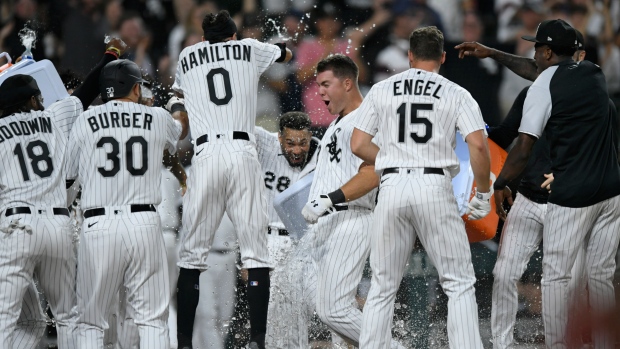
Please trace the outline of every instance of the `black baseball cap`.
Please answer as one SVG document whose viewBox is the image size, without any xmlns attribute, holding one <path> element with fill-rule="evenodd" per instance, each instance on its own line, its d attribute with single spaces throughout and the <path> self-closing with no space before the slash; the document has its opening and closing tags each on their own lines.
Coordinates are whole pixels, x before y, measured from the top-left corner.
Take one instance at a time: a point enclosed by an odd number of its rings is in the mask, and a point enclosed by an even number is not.
<svg viewBox="0 0 620 349">
<path fill-rule="evenodd" d="M 554 20 L 546 20 L 540 23 L 535 36 L 522 36 L 522 39 L 533 42 L 542 44 L 551 45 L 557 47 L 577 48 L 578 45 L 576 31 L 566 22 L 560 19 Z"/>
<path fill-rule="evenodd" d="M 574 28 L 575 32 L 577 41 L 577 50 L 584 50 L 585 42 L 584 36 L 582 34 L 579 30 L 575 29 Z"/>
<path fill-rule="evenodd" d="M 4 109 L 21 104 L 29 100 L 32 96 L 36 96 L 42 94 L 35 79 L 28 75 L 21 74 L 17 74 L 7 78 L 0 86 L 0 109 Z"/>
</svg>

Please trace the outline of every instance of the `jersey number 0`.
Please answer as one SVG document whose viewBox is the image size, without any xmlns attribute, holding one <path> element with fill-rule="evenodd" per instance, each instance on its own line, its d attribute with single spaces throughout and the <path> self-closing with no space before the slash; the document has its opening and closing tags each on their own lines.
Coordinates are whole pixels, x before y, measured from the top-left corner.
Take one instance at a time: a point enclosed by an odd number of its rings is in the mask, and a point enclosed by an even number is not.
<svg viewBox="0 0 620 349">
<path fill-rule="evenodd" d="M 209 93 L 209 97 L 211 102 L 219 106 L 225 105 L 229 103 L 232 98 L 232 92 L 229 73 L 226 69 L 222 68 L 216 68 L 210 70 L 206 77 L 207 77 L 207 82 Z M 217 95 L 215 87 L 214 78 L 217 75 L 221 76 L 224 86 L 225 94 L 221 97 Z"/>
</svg>

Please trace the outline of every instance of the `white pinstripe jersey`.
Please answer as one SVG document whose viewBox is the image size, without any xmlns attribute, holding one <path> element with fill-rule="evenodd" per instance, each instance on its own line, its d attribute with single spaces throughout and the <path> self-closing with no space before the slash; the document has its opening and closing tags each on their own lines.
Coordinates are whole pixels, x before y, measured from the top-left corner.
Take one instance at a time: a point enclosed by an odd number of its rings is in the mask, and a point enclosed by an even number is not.
<svg viewBox="0 0 620 349">
<path fill-rule="evenodd" d="M 67 141 L 71 129 L 76 118 L 83 110 L 82 102 L 77 97 L 68 97 L 53 104 L 43 111 L 34 111 L 26 113 L 17 113 L 0 119 L 0 160 L 2 164 L 0 168 L 0 213 L 11 207 L 30 205 L 50 207 L 66 207 L 66 193 L 65 178 L 63 166 L 65 158 Z"/>
<path fill-rule="evenodd" d="M 373 86 L 359 108 L 355 127 L 382 140 L 381 148 L 374 163 L 377 171 L 393 167 L 402 167 L 419 168 L 423 167 L 448 168 L 453 178 L 459 171 L 459 161 L 454 151 L 456 144 L 456 130 L 459 129 L 464 138 L 470 133 L 480 129 L 485 130 L 485 125 L 478 105 L 468 91 L 438 74 L 413 68 L 378 83 Z"/>
<path fill-rule="evenodd" d="M 258 84 L 260 75 L 280 57 L 281 49 L 277 46 L 260 42 L 253 39 L 243 39 L 214 44 L 204 41 L 186 48 L 180 53 L 175 81 L 172 87 L 175 91 L 183 93 L 193 135 L 198 137 L 209 132 L 226 131 L 244 131 L 248 133 L 254 133 L 257 103 Z"/>
<path fill-rule="evenodd" d="M 309 162 L 303 168 L 295 167 L 291 167 L 283 153 L 278 137 L 277 133 L 271 133 L 260 127 L 256 127 L 255 130 L 258 156 L 263 172 L 265 187 L 264 191 L 269 209 L 269 226 L 284 229 L 284 225 L 281 221 L 273 205 L 274 197 L 285 190 L 291 185 L 315 169 L 317 160 L 316 154 L 312 154 Z"/>
<path fill-rule="evenodd" d="M 173 153 L 176 149 L 176 143 L 182 131 L 182 126 L 164 109 L 150 107 L 131 102 L 113 101 L 85 111 L 76 122 L 70 136 L 68 148 L 67 175 L 69 179 L 79 176 L 83 188 L 81 204 L 83 210 L 97 207 L 136 204 L 159 204 L 161 200 L 161 166 L 164 148 Z"/>
<path fill-rule="evenodd" d="M 353 154 L 351 150 L 350 143 L 356 117 L 360 109 L 358 108 L 345 116 L 338 118 L 332 122 L 326 131 L 321 141 L 317 161 L 314 178 L 310 191 L 309 198 L 312 199 L 317 197 L 322 194 L 327 194 L 340 188 L 359 172 L 359 168 L 363 161 Z M 348 202 L 348 206 L 355 206 L 374 209 L 376 197 L 376 188 L 375 189 L 358 199 Z"/>
</svg>

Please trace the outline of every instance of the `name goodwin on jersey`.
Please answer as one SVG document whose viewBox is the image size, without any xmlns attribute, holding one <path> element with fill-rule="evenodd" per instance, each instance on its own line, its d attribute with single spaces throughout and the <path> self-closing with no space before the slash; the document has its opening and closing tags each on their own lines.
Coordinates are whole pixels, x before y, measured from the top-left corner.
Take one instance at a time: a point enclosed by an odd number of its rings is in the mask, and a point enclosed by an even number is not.
<svg viewBox="0 0 620 349">
<path fill-rule="evenodd" d="M 6 140 L 11 139 L 15 136 L 26 136 L 33 135 L 39 133 L 52 133 L 52 123 L 50 117 L 38 117 L 31 120 L 21 121 L 17 122 L 17 121 L 10 122 L 8 125 L 4 125 L 0 126 L 0 144 Z"/>
</svg>

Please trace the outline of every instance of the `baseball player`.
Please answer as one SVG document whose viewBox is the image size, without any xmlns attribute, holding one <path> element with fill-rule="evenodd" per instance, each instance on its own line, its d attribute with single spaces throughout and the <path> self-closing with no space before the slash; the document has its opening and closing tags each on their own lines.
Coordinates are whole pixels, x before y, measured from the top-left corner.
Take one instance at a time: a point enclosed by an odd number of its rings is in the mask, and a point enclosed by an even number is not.
<svg viewBox="0 0 620 349">
<path fill-rule="evenodd" d="M 574 29 L 563 20 L 551 20 L 540 23 L 535 37 L 524 35 L 523 39 L 535 42 L 534 63 L 539 74 L 524 100 L 523 115 L 516 144 L 509 154 L 503 169 L 494 184 L 498 214 L 506 216 L 501 205 L 508 192 L 505 184 L 520 174 L 527 163 L 534 145 L 544 131 L 548 138 L 551 156 L 551 167 L 554 177 L 553 189 L 549 196 L 543 231 L 543 318 L 545 326 L 545 340 L 547 348 L 567 348 L 568 284 L 579 249 L 586 248 L 586 270 L 588 281 L 589 304 L 595 313 L 603 313 L 614 306 L 613 274 L 615 263 L 614 259 L 620 239 L 620 171 L 612 116 L 609 112 L 609 103 L 605 80 L 599 67 L 586 60 L 578 64 L 571 59 L 577 47 L 577 37 Z M 596 348 L 614 348 L 613 335 L 599 328 L 593 328 L 593 343 Z"/>
<path fill-rule="evenodd" d="M 313 250 L 313 256 L 317 265 L 316 310 L 321 320 L 337 334 L 356 346 L 360 336 L 362 313 L 354 304 L 356 293 L 369 252 L 370 234 L 372 210 L 374 207 L 378 177 L 374 172 L 374 167 L 364 163 L 351 152 L 349 144 L 353 128 L 352 121 L 362 100 L 357 81 L 358 71 L 356 64 L 347 56 L 336 54 L 321 60 L 317 65 L 316 81 L 319 87 L 319 94 L 331 114 L 340 115 L 328 128 L 320 144 L 320 151 L 308 202 L 301 212 L 308 223 L 317 223 L 312 229 L 316 235 Z"/>
<path fill-rule="evenodd" d="M 164 148 L 174 153 L 177 140 L 188 133 L 188 119 L 181 102 L 172 98 L 168 106 L 174 116 L 160 108 L 154 108 L 138 104 L 140 97 L 141 72 L 136 64 L 127 60 L 119 60 L 106 65 L 101 74 L 100 87 L 102 98 L 106 103 L 86 111 L 76 122 L 69 139 L 66 169 L 68 178 L 79 178 L 83 188 L 81 202 L 84 218 L 78 251 L 77 296 L 77 343 L 80 348 L 103 348 L 103 333 L 107 327 L 106 314 L 121 285 L 127 288 L 127 298 L 140 334 L 140 348 L 169 348 L 170 344 L 166 322 L 168 314 L 169 294 L 168 270 L 165 259 L 160 257 L 166 254 L 161 232 L 160 218 L 155 209 L 161 200 L 161 163 Z"/>
<path fill-rule="evenodd" d="M 311 122 L 307 114 L 300 112 L 289 112 L 282 115 L 279 120 L 279 130 L 277 134 L 269 132 L 260 127 L 255 127 L 258 157 L 263 172 L 265 185 L 265 193 L 269 215 L 269 222 L 267 230 L 268 236 L 268 246 L 271 259 L 276 266 L 286 257 L 292 246 L 291 240 L 273 205 L 273 201 L 276 194 L 281 193 L 298 180 L 315 169 L 317 156 L 315 156 L 319 140 L 313 137 L 310 130 Z"/>
<path fill-rule="evenodd" d="M 27 302 L 24 306 L 30 313 L 40 319 L 40 312 L 30 310 L 41 307 L 35 297 L 24 297 L 27 288 L 31 286 L 35 274 L 56 319 L 59 348 L 73 348 L 72 333 L 76 314 L 74 309 L 75 297 L 75 258 L 68 211 L 66 204 L 67 197 L 63 167 L 68 136 L 76 117 L 97 97 L 99 73 L 105 64 L 117 58 L 126 46 L 121 40 L 114 39 L 106 45 L 106 53 L 81 86 L 74 91 L 71 97 L 60 100 L 45 109 L 40 91 L 35 79 L 27 75 L 16 74 L 6 79 L 0 87 L 0 144 L 3 169 L 0 173 L 0 229 L 3 239 L 0 250 L 0 348 L 17 348 L 24 344 L 27 338 L 14 330 L 22 309 L 22 298 Z"/>
<path fill-rule="evenodd" d="M 239 238 L 242 263 L 249 272 L 248 293 L 252 346 L 264 348 L 269 292 L 269 272 L 270 264 L 266 241 L 267 219 L 266 203 L 262 191 L 263 182 L 256 152 L 254 129 L 258 80 L 261 74 L 275 62 L 288 62 L 293 55 L 283 44 L 277 45 L 265 44 L 252 39 L 237 40 L 237 27 L 227 11 L 222 11 L 217 14 L 207 14 L 203 21 L 204 41 L 186 48 L 181 52 L 173 89 L 184 96 L 190 119 L 192 133 L 196 136 L 193 163 L 189 176 L 187 193 L 184 197 L 183 225 L 187 232 L 182 237 L 180 252 L 178 290 L 178 338 L 180 347 L 191 347 L 195 313 L 199 298 L 199 274 L 208 268 L 206 260 L 213 236 L 225 211 L 231 219 Z"/>
<path fill-rule="evenodd" d="M 459 162 L 454 151 L 457 127 L 469 146 L 471 164 L 477 185 L 475 194 L 469 204 L 469 219 L 480 219 L 490 212 L 490 157 L 485 134 L 485 126 L 478 105 L 466 90 L 437 74 L 446 57 L 443 51 L 443 34 L 435 26 L 415 29 L 411 35 L 408 55 L 411 68 L 374 85 L 358 110 L 351 146 L 354 153 L 382 173 L 377 205 L 375 209 L 370 259 L 373 274 L 369 293 L 364 310 L 360 348 L 388 349 L 395 296 L 417 237 L 425 248 L 439 275 L 440 283 L 449 300 L 447 325 L 450 348 L 482 348 L 474 286 L 475 279 L 470 250 L 463 220 L 459 217 L 450 178 L 459 172 Z M 381 149 L 371 142 L 374 136 L 380 139 Z"/>
<path fill-rule="evenodd" d="M 543 224 L 547 210 L 548 191 L 544 187 L 545 175 L 551 172 L 551 162 L 547 137 L 543 136 L 535 145 L 518 188 L 518 193 L 504 224 L 496 263 L 493 272 L 494 278 L 491 319 L 492 329 L 492 337 L 494 348 L 511 348 L 514 344 L 514 332 L 518 303 L 517 283 L 523 274 L 530 259 L 541 243 L 543 232 Z M 503 148 L 507 148 L 517 137 L 523 114 L 523 106 L 529 87 L 525 87 L 519 94 L 505 119 L 500 125 L 489 130 L 489 138 Z M 583 251 L 580 251 L 572 273 L 569 290 L 582 294 L 585 283 L 583 279 Z M 585 57 L 583 36 L 577 31 L 578 49 L 573 56 L 574 61 L 581 62 Z M 512 196 L 508 196 L 508 201 L 512 205 Z"/>
</svg>

